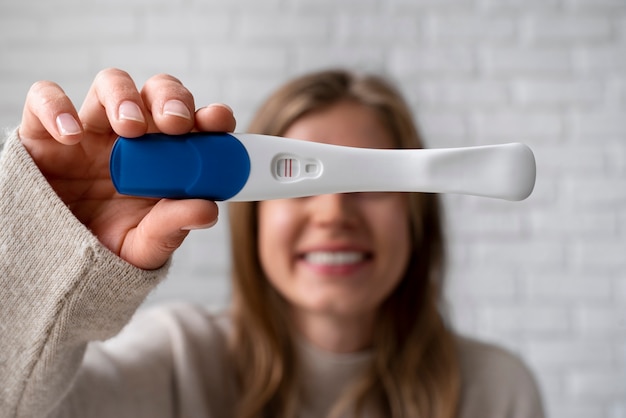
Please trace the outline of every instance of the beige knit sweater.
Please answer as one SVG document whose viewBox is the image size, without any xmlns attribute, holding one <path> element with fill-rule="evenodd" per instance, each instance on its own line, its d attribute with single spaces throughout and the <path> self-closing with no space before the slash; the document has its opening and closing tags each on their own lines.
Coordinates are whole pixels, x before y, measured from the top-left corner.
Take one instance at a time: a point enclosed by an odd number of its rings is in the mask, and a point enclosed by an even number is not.
<svg viewBox="0 0 626 418">
<path fill-rule="evenodd" d="M 77 221 L 50 187 L 14 133 L 8 135 L 0 157 L 0 417 L 116 417 L 150 418 L 171 417 L 231 417 L 237 397 L 233 381 L 233 372 L 226 355 L 225 336 L 229 330 L 229 316 L 214 314 L 201 307 L 184 304 L 134 313 L 147 295 L 166 274 L 167 266 L 157 271 L 142 271 L 126 263 L 103 247 L 91 233 Z M 459 337 L 463 384 L 460 417 L 465 418 L 541 418 L 543 414 L 539 395 L 533 376 L 518 358 L 500 348 Z M 343 386 L 364 368 L 370 357 L 368 352 L 340 355 L 324 352 L 300 341 L 299 350 L 304 378 L 302 383 L 309 402 L 301 407 L 301 417 L 323 417 Z"/>
</svg>

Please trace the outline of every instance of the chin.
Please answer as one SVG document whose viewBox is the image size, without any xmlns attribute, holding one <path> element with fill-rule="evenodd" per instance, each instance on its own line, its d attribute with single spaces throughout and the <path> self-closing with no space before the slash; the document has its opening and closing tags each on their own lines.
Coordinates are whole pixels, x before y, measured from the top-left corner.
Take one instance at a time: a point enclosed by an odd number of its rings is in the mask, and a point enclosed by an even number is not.
<svg viewBox="0 0 626 418">
<path fill-rule="evenodd" d="M 350 317 L 368 314 L 375 310 L 378 305 L 366 302 L 347 296 L 338 296 L 336 297 L 322 298 L 316 301 L 306 300 L 303 304 L 299 304 L 299 308 L 311 314 L 341 317 Z"/>
</svg>

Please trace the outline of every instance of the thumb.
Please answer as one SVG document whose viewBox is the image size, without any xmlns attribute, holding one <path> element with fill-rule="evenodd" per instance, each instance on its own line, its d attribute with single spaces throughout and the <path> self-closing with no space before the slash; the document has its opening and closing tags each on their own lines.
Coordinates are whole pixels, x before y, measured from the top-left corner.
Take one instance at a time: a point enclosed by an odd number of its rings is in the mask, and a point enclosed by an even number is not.
<svg viewBox="0 0 626 418">
<path fill-rule="evenodd" d="M 158 202 L 136 227 L 128 232 L 120 251 L 120 256 L 131 264 L 146 270 L 162 267 L 176 249 L 180 247 L 190 230 L 210 227 L 216 223 L 218 215 L 218 208 L 215 202 L 197 199 L 189 200 L 173 200 L 163 199 Z"/>
</svg>

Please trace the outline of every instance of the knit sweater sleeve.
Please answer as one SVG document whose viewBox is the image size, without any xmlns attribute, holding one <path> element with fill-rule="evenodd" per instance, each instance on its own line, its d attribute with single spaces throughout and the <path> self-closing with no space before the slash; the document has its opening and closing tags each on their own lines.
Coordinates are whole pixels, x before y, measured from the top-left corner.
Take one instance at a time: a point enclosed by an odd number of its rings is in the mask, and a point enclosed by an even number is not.
<svg viewBox="0 0 626 418">
<path fill-rule="evenodd" d="M 19 140 L 15 131 L 5 139 L 0 156 L 0 383 L 0 417 L 34 417 L 45 416 L 56 407 L 69 391 L 82 362 L 87 342 L 106 339 L 118 333 L 128 321 L 149 292 L 165 274 L 167 267 L 154 271 L 143 271 L 127 263 L 106 249 L 88 229 L 75 218 L 49 185 Z"/>
</svg>

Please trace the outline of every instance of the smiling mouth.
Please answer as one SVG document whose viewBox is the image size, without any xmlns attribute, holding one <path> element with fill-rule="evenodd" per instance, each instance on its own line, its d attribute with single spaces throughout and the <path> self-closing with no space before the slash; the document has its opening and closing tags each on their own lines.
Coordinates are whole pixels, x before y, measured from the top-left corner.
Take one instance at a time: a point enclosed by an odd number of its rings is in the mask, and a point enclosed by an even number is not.
<svg viewBox="0 0 626 418">
<path fill-rule="evenodd" d="M 341 266 L 358 264 L 372 258 L 371 254 L 357 251 L 316 251 L 305 253 L 301 258 L 311 265 L 327 266 Z"/>
</svg>

